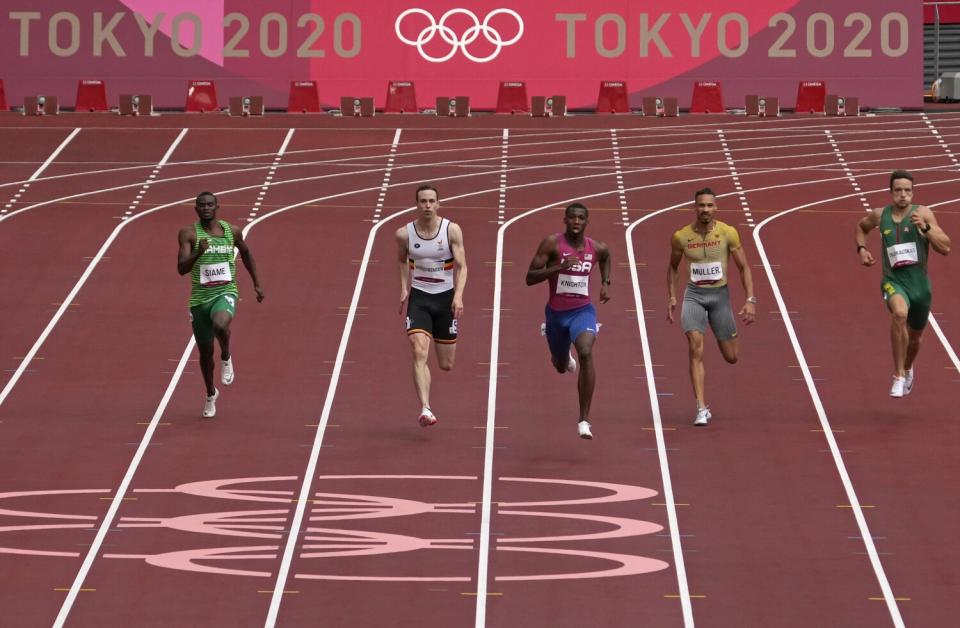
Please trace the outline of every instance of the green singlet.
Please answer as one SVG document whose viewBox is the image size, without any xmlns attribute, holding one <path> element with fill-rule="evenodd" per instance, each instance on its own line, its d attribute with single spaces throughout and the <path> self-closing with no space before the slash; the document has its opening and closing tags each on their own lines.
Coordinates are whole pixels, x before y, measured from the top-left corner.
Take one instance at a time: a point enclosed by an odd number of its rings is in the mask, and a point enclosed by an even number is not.
<svg viewBox="0 0 960 628">
<path fill-rule="evenodd" d="M 927 239 L 921 236 L 916 225 L 909 220 L 918 205 L 911 205 L 899 223 L 894 222 L 892 217 L 893 205 L 887 205 L 882 212 L 879 226 L 883 248 L 881 252 L 883 275 L 881 286 L 883 297 L 887 301 L 893 294 L 899 294 L 905 299 L 909 309 L 908 324 L 912 329 L 921 330 L 927 325 L 932 299 L 932 292 L 927 270 L 929 243 Z"/>
<path fill-rule="evenodd" d="M 209 248 L 198 258 L 191 272 L 192 288 L 188 306 L 193 307 L 210 301 L 224 294 L 239 295 L 236 280 L 236 267 L 234 257 L 234 237 L 229 223 L 221 220 L 217 222 L 223 227 L 224 235 L 219 237 L 208 234 L 198 221 L 195 225 L 196 241 L 193 250 L 197 250 L 200 240 L 205 239 L 209 240 Z"/>
</svg>

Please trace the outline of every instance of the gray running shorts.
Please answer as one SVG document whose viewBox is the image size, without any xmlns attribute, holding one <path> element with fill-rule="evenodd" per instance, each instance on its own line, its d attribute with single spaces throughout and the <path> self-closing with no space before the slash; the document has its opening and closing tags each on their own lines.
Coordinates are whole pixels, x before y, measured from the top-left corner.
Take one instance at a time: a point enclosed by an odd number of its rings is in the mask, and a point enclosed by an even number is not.
<svg viewBox="0 0 960 628">
<path fill-rule="evenodd" d="M 716 338 L 721 341 L 734 339 L 737 334 L 735 318 L 730 303 L 728 287 L 710 288 L 688 285 L 684 294 L 681 313 L 681 325 L 684 332 L 695 331 L 705 333 L 708 322 Z"/>
</svg>

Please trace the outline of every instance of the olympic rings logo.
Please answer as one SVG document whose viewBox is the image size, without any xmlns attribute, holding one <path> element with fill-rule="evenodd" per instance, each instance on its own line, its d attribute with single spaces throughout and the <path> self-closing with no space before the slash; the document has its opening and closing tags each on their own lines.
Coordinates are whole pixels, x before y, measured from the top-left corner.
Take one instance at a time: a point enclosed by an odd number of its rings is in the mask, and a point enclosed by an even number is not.
<svg viewBox="0 0 960 628">
<path fill-rule="evenodd" d="M 472 12 L 466 9 L 452 9 L 443 14 L 438 23 L 429 11 L 417 8 L 413 8 L 405 11 L 398 16 L 395 23 L 395 31 L 399 39 L 405 44 L 416 47 L 423 58 L 431 63 L 441 63 L 450 59 L 460 50 L 467 59 L 477 63 L 485 63 L 497 58 L 503 47 L 512 45 L 520 39 L 524 31 L 524 24 L 519 14 L 510 9 L 502 8 L 491 11 L 482 21 Z M 501 13 L 514 17 L 517 23 L 517 33 L 512 39 L 504 40 L 498 31 L 489 25 L 490 20 Z M 406 38 L 401 31 L 401 24 L 410 14 L 419 14 L 425 16 L 429 22 L 414 39 Z M 447 20 L 456 15 L 463 15 L 474 22 L 459 38 L 452 28 L 446 25 Z M 438 34 L 442 40 L 451 46 L 450 51 L 442 56 L 433 56 L 424 50 L 424 46 L 433 40 Z M 481 35 L 496 48 L 486 56 L 476 56 L 468 50 L 468 46 L 477 40 Z"/>
</svg>

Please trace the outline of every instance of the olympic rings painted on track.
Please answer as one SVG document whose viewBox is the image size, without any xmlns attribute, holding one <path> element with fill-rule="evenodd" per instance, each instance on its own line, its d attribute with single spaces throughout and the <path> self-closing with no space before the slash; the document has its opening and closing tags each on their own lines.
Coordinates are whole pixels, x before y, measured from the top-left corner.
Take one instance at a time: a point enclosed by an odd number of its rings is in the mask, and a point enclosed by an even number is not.
<svg viewBox="0 0 960 628">
<path fill-rule="evenodd" d="M 412 8 L 406 10 L 398 16 L 395 22 L 395 31 L 399 39 L 405 44 L 416 47 L 423 58 L 431 63 L 440 63 L 448 61 L 460 50 L 467 59 L 477 63 L 485 63 L 497 58 L 503 47 L 512 45 L 520 39 L 524 31 L 524 23 L 519 14 L 510 9 L 502 8 L 491 11 L 481 22 L 476 14 L 469 10 L 457 8 L 449 10 L 437 21 L 429 11 L 418 8 Z M 517 22 L 517 33 L 512 39 L 504 40 L 498 31 L 489 25 L 490 20 L 500 14 L 511 15 Z M 405 37 L 401 31 L 401 25 L 407 17 L 413 14 L 424 15 L 430 24 L 423 28 L 414 40 Z M 473 21 L 474 25 L 469 27 L 459 38 L 453 29 L 446 25 L 446 21 L 454 15 L 464 15 Z M 496 47 L 494 51 L 485 56 L 475 56 L 468 50 L 468 46 L 477 40 L 481 33 L 488 42 Z M 434 56 L 424 51 L 424 46 L 433 40 L 438 33 L 442 40 L 451 46 L 450 51 L 442 56 Z"/>
</svg>

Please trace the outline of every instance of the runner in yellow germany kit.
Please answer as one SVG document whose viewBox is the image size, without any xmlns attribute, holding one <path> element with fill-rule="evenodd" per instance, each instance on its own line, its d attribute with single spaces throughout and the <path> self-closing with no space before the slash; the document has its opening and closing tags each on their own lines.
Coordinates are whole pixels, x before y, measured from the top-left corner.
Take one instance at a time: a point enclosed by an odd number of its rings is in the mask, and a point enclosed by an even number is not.
<svg viewBox="0 0 960 628">
<path fill-rule="evenodd" d="M 914 383 L 914 362 L 919 351 L 921 336 L 929 318 L 932 296 L 931 284 L 927 272 L 928 250 L 931 245 L 936 252 L 946 256 L 950 250 L 950 238 L 940 227 L 932 210 L 928 207 L 912 204 L 913 190 L 913 177 L 909 172 L 898 170 L 890 175 L 890 188 L 893 204 L 875 209 L 859 221 L 856 233 L 857 250 L 862 266 L 872 266 L 877 261 L 866 247 L 866 236 L 875 228 L 880 227 L 883 250 L 881 254 L 883 274 L 881 286 L 883 297 L 891 314 L 891 337 L 894 365 L 894 373 L 890 396 L 899 398 L 911 393 Z"/>
<path fill-rule="evenodd" d="M 210 419 L 216 415 L 216 401 L 220 393 L 214 385 L 214 338 L 218 339 L 221 349 L 221 382 L 228 386 L 235 380 L 230 349 L 230 324 L 235 313 L 238 300 L 234 248 L 238 250 L 245 266 L 253 281 L 258 302 L 263 302 L 264 294 L 258 279 L 254 260 L 239 228 L 216 218 L 219 207 L 216 196 L 208 191 L 197 196 L 195 208 L 199 221 L 179 231 L 178 272 L 182 275 L 191 273 L 192 289 L 189 303 L 191 319 L 200 359 L 200 366 L 206 388 L 206 400 L 202 416 Z"/>
<path fill-rule="evenodd" d="M 727 265 L 731 256 L 738 268 L 747 299 L 739 314 L 747 325 L 754 323 L 756 299 L 753 292 L 752 276 L 736 229 L 713 218 L 717 207 L 715 194 L 709 187 L 695 192 L 695 221 L 674 233 L 671 240 L 671 254 L 668 269 L 668 321 L 673 322 L 677 303 L 676 288 L 681 260 L 686 257 L 689 268 L 689 280 L 684 294 L 681 315 L 681 326 L 688 339 L 690 376 L 697 405 L 697 413 L 693 425 L 706 426 L 712 416 L 704 398 L 705 369 L 703 363 L 704 336 L 708 322 L 713 331 L 724 359 L 730 364 L 737 363 L 739 352 L 736 325 L 729 299 Z"/>
</svg>

